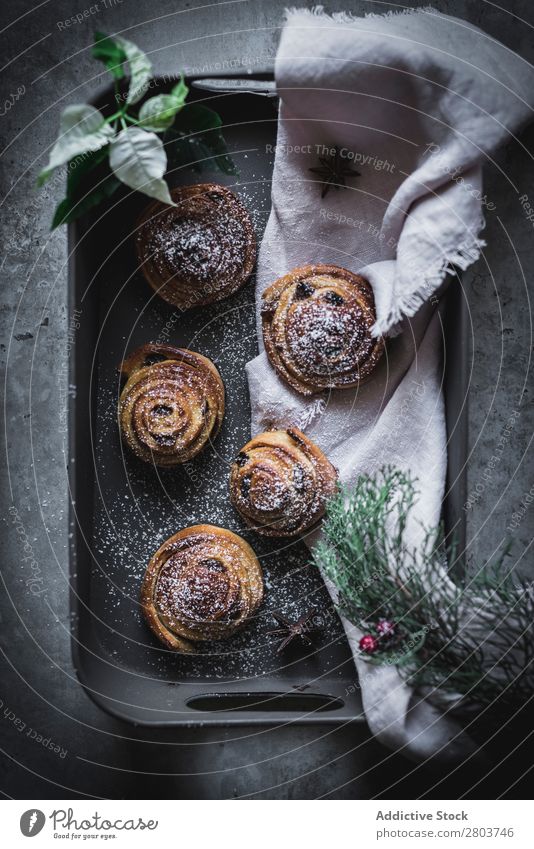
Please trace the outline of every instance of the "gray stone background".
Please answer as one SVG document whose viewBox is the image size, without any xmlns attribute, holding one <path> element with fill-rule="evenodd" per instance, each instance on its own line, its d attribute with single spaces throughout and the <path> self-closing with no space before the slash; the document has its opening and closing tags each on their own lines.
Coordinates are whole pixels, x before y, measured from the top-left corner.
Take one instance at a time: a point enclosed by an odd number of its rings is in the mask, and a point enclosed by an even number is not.
<svg viewBox="0 0 534 849">
<path fill-rule="evenodd" d="M 7 797 L 229 798 L 247 795 L 257 798 L 369 798 L 377 795 L 396 798 L 512 795 L 521 798 L 522 752 L 496 754 L 493 773 L 487 779 L 466 769 L 451 775 L 438 765 L 418 767 L 380 747 L 361 727 L 340 729 L 291 727 L 276 731 L 219 730 L 139 731 L 110 718 L 93 705 L 76 682 L 70 660 L 67 566 L 67 494 L 61 414 L 67 331 L 65 229 L 49 234 L 51 212 L 63 194 L 61 182 L 36 192 L 35 178 L 56 135 L 61 106 L 91 98 L 99 71 L 89 53 L 94 29 L 121 33 L 143 46 L 160 74 L 255 54 L 275 55 L 284 1 L 232 0 L 196 8 L 194 2 L 117 0 L 30 3 L 17 0 L 2 6 L 3 95 L 12 105 L 0 109 L 2 185 L 2 364 L 6 374 L 3 532 L 0 681 L 0 791 Z M 529 506 L 531 479 L 528 460 L 531 436 L 531 388 L 529 378 L 532 332 L 530 303 L 533 223 L 528 221 L 517 196 L 527 193 L 534 198 L 533 126 L 500 153 L 485 175 L 485 190 L 498 209 L 487 214 L 485 256 L 464 276 L 473 322 L 473 372 L 469 406 L 470 445 L 469 490 L 479 496 L 468 513 L 469 557 L 476 563 L 491 555 L 517 513 L 513 535 L 517 560 L 528 567 L 534 512 Z M 472 21 L 532 62 L 534 51 L 534 6 L 527 0 L 506 3 L 506 8 L 481 0 L 435 0 L 435 8 Z M 46 604 L 25 585 L 24 546 L 29 544 L 47 582 Z M 325 3 L 327 11 L 379 12 L 394 8 L 396 3 L 340 1 Z M 88 17 L 65 30 L 59 23 L 88 8 Z M 38 733 L 62 749 L 56 754 L 34 738 Z M 498 462 L 489 462 L 502 437 Z"/>
</svg>

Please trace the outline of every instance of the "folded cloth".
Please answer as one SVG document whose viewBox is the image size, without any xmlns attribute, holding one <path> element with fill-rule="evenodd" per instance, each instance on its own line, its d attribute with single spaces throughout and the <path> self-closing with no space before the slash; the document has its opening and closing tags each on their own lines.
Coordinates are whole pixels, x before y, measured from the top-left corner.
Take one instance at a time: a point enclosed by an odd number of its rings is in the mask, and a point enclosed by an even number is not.
<svg viewBox="0 0 534 849">
<path fill-rule="evenodd" d="M 288 11 L 277 56 L 275 75 L 281 103 L 272 187 L 272 208 L 259 255 L 257 282 L 258 330 L 261 354 L 247 365 L 251 401 L 253 434 L 272 426 L 296 425 L 305 430 L 338 468 L 346 484 L 389 463 L 417 477 L 420 496 L 408 529 L 411 545 L 421 542 L 421 523 L 433 527 L 439 522 L 446 472 L 446 434 L 440 382 L 441 324 L 435 307 L 446 276 L 453 266 L 464 270 L 480 256 L 484 206 L 490 215 L 497 206 L 482 193 L 481 165 L 500 144 L 507 142 L 530 116 L 534 98 L 534 71 L 526 61 L 472 25 L 429 8 L 357 19 L 344 13 L 328 16 L 318 9 Z M 263 349 L 259 311 L 260 294 L 272 281 L 295 267 L 310 263 L 333 263 L 365 275 L 372 284 L 377 308 L 376 334 L 390 334 L 386 354 L 370 381 L 356 390 L 336 391 L 309 399 L 291 390 L 274 372 Z M 366 717 L 373 733 L 385 743 L 419 760 L 439 752 L 444 759 L 467 757 L 475 746 L 450 718 L 404 684 L 394 667 L 370 667 L 358 658 L 358 630 L 344 622 L 355 655 Z M 311 169 L 336 146 L 343 163 L 361 174 L 345 176 L 347 188 L 330 190 L 322 200 L 320 179 Z"/>
</svg>

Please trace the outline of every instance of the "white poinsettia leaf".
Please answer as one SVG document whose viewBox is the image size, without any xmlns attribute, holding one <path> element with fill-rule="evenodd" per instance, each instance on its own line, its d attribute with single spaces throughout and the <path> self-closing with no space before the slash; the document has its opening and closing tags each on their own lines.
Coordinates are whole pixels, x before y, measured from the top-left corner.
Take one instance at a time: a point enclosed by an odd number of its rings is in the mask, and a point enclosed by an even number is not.
<svg viewBox="0 0 534 849">
<path fill-rule="evenodd" d="M 167 167 L 167 159 L 162 142 L 154 133 L 148 132 L 138 127 L 130 127 L 121 131 L 113 140 L 110 146 L 110 165 L 117 178 L 131 188 L 170 205 L 175 205 L 172 200 L 166 182 L 162 179 Z"/>
<path fill-rule="evenodd" d="M 74 104 L 66 108 L 61 115 L 59 136 L 50 154 L 48 165 L 39 176 L 39 183 L 43 184 L 55 168 L 69 161 L 79 154 L 96 151 L 108 143 L 114 135 L 114 131 L 110 125 L 105 123 L 104 117 L 99 110 L 87 104 Z"/>
<path fill-rule="evenodd" d="M 150 61 L 144 52 L 133 43 L 126 39 L 120 36 L 115 36 L 115 40 L 119 46 L 123 49 L 126 55 L 130 73 L 130 80 L 126 103 L 131 104 L 137 103 L 144 95 L 147 91 L 151 76 L 152 70 L 152 66 Z"/>
</svg>

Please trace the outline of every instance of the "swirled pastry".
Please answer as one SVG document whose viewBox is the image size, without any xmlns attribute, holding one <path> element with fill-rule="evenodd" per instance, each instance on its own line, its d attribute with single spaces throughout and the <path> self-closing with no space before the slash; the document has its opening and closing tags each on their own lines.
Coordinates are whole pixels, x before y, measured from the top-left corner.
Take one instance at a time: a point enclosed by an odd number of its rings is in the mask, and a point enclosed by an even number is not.
<svg viewBox="0 0 534 849">
<path fill-rule="evenodd" d="M 259 533 L 273 537 L 291 537 L 302 533 L 314 525 L 323 516 L 326 501 L 336 490 L 337 472 L 320 449 L 297 428 L 289 428 L 285 430 L 272 430 L 258 435 L 245 445 L 232 464 L 230 476 L 230 494 L 231 502 L 247 523 Z"/>
<path fill-rule="evenodd" d="M 187 309 L 218 301 L 231 295 L 243 286 L 253 272 L 256 255 L 256 243 L 253 227 L 248 213 L 239 198 L 228 189 L 216 184 L 200 184 L 178 188 L 170 191 L 175 207 L 155 201 L 146 208 L 139 223 L 136 241 L 138 261 L 149 284 L 164 300 L 181 309 Z"/>
<path fill-rule="evenodd" d="M 240 537 L 229 531 L 215 526 L 202 524 L 184 529 L 169 538 L 151 558 L 144 579 L 141 592 L 141 604 L 148 625 L 164 645 L 179 652 L 194 652 L 194 643 L 200 641 L 226 639 L 246 624 L 261 603 L 263 596 L 263 580 L 261 567 L 251 547 Z"/>
<path fill-rule="evenodd" d="M 166 345 L 147 344 L 133 352 L 122 362 L 121 371 L 127 380 L 119 399 L 119 426 L 125 442 L 140 459 L 161 466 L 170 466 L 186 462 L 199 453 L 218 433 L 224 414 L 224 385 L 215 365 L 207 358 L 195 352 Z"/>
<path fill-rule="evenodd" d="M 328 389 L 342 389 L 356 386 L 370 376 L 384 349 L 383 341 L 372 336 L 371 329 L 376 320 L 373 292 L 370 285 L 364 278 L 340 267 L 328 265 L 309 265 L 295 269 L 272 284 L 263 294 L 261 307 L 263 335 L 266 351 L 271 363 L 283 379 L 300 394 L 309 395 Z"/>
</svg>

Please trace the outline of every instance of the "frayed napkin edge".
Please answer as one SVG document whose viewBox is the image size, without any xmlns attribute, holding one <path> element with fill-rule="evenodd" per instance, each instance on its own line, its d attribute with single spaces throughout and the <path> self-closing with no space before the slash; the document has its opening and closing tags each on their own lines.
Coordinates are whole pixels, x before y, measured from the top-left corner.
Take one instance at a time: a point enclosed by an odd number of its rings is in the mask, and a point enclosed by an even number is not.
<svg viewBox="0 0 534 849">
<path fill-rule="evenodd" d="M 424 14 L 432 14 L 440 17 L 440 12 L 435 8 L 429 5 L 423 7 L 399 10 L 392 10 L 382 13 L 375 13 L 371 12 L 361 15 L 357 15 L 347 11 L 330 13 L 325 12 L 323 5 L 317 5 L 310 8 L 298 7 L 289 7 L 284 10 L 284 21 L 287 23 L 292 22 L 293 18 L 301 17 L 315 20 L 319 18 L 333 24 L 350 24 L 357 23 L 364 19 L 371 20 L 387 20 Z"/>
<path fill-rule="evenodd" d="M 404 296 L 400 296 L 394 306 L 390 307 L 388 314 L 376 321 L 371 330 L 373 336 L 378 337 L 386 335 L 397 336 L 399 326 L 403 318 L 412 317 L 429 301 L 442 284 L 448 275 L 454 275 L 457 269 L 464 271 L 478 260 L 482 250 L 487 244 L 485 240 L 478 237 L 470 237 L 460 244 L 457 249 L 445 256 L 438 258 L 435 264 L 421 276 L 420 283 L 416 286 L 415 290 Z"/>
</svg>

